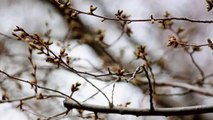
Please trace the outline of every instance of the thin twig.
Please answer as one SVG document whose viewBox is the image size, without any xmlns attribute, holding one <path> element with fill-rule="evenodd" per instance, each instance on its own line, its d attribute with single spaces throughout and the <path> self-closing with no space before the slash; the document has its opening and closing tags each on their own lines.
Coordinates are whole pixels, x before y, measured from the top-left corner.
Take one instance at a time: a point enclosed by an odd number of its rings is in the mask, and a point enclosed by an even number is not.
<svg viewBox="0 0 213 120">
<path fill-rule="evenodd" d="M 124 34 L 126 32 L 122 31 L 121 33 L 116 40 L 114 40 L 111 44 L 110 43 L 108 48 L 112 46 L 118 42 Z"/>
<path fill-rule="evenodd" d="M 142 66 L 138 66 L 135 71 L 134 71 L 132 75 L 132 76 L 126 81 L 129 82 L 135 78 L 137 73 L 140 71 Z M 142 71 L 141 70 L 141 72 L 142 72 Z"/>
<path fill-rule="evenodd" d="M 64 111 L 55 115 L 52 116 L 47 118 L 46 120 L 49 120 L 53 118 L 55 119 L 57 117 L 64 115 L 66 115 L 67 111 L 68 110 Z"/>
<path fill-rule="evenodd" d="M 193 54 L 195 52 L 190 52 L 192 53 L 189 53 L 191 60 L 194 65 L 198 70 L 200 73 L 201 77 L 200 82 L 203 82 L 205 79 L 205 75 L 202 69 L 201 68 L 194 59 Z"/>
<path fill-rule="evenodd" d="M 102 90 L 107 87 L 114 83 L 115 83 L 120 80 L 118 79 L 114 81 L 112 81 L 100 89 Z M 97 95 L 99 92 L 98 90 L 97 92 L 92 95 L 83 101 L 84 102 L 85 102 Z"/>
<path fill-rule="evenodd" d="M 0 100 L 0 103 L 7 103 L 19 101 L 25 101 L 36 98 L 37 96 L 38 95 L 34 95 L 30 96 L 21 98 L 12 99 L 4 100 Z M 39 100 L 51 98 L 57 98 L 55 97 L 60 98 L 66 98 L 66 97 L 59 95 L 43 95 L 42 93 L 42 97 L 44 98 L 39 98 Z"/>
<path fill-rule="evenodd" d="M 20 101 L 24 101 L 32 99 L 36 97 L 36 95 L 32 95 L 34 96 L 30 96 L 22 98 L 12 99 L 4 100 L 0 100 L 0 103 L 6 103 Z"/>
<path fill-rule="evenodd" d="M 113 108 L 114 104 L 114 99 L 113 101 L 115 87 L 115 83 L 113 84 L 112 93 L 111 100 L 112 102 L 111 103 Z"/>
</svg>

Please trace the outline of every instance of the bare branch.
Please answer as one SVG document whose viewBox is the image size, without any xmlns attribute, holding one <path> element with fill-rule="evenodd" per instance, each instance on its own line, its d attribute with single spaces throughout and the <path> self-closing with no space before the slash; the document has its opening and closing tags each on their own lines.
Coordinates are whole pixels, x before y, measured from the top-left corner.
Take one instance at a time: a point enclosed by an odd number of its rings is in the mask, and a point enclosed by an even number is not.
<svg viewBox="0 0 213 120">
<path fill-rule="evenodd" d="M 184 107 L 168 108 L 155 108 L 155 110 L 154 111 L 150 109 L 138 109 L 134 108 L 118 107 L 108 108 L 110 107 L 96 105 L 88 104 L 82 104 L 80 107 L 78 104 L 71 102 L 67 100 L 64 101 L 64 106 L 69 109 L 73 109 L 73 108 L 77 109 L 81 109 L 94 112 L 103 113 L 119 114 L 126 115 L 144 116 L 169 116 L 188 115 L 195 114 L 212 113 L 213 111 L 213 105 L 201 105 Z"/>
<path fill-rule="evenodd" d="M 184 18 L 179 17 L 181 18 L 176 17 L 164 18 L 155 18 L 152 16 L 151 18 L 147 19 L 134 19 L 130 20 L 128 19 L 112 18 L 96 14 L 93 11 L 92 15 L 91 12 L 87 12 L 81 11 L 77 9 L 73 8 L 69 6 L 65 6 L 63 7 L 67 7 L 66 8 L 76 12 L 78 14 L 82 14 L 91 16 L 102 19 L 102 21 L 108 20 L 113 21 L 121 21 L 130 23 L 133 22 L 140 22 L 138 23 L 147 22 L 163 21 L 169 20 L 182 21 L 194 23 L 201 23 L 199 24 L 203 23 L 201 24 L 207 23 L 212 24 L 213 22 L 213 20 L 199 20 L 186 18 L 182 17 Z M 65 3 L 61 3 L 55 0 L 49 0 L 55 3 L 54 4 L 58 5 L 59 6 L 63 6 L 63 5 Z"/>
</svg>

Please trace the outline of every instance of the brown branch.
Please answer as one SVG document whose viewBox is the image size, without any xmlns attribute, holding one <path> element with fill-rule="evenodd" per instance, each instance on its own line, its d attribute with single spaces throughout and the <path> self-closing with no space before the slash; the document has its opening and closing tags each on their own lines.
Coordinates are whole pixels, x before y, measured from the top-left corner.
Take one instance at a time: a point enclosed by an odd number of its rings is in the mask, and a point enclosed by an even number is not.
<svg viewBox="0 0 213 120">
<path fill-rule="evenodd" d="M 178 17 L 162 18 L 153 18 L 153 15 L 152 18 L 146 19 L 130 19 L 132 20 L 128 19 L 114 18 L 112 18 L 96 14 L 94 12 L 90 13 L 88 9 L 88 12 L 81 11 L 77 9 L 65 5 L 66 8 L 71 10 L 77 12 L 77 14 L 82 14 L 91 16 L 102 19 L 102 21 L 108 20 L 113 21 L 117 21 L 130 22 L 128 23 L 135 22 L 147 22 L 160 21 L 173 20 L 178 21 L 182 21 L 194 23 L 204 23 L 202 24 L 207 23 L 213 23 L 213 20 L 199 20 L 187 18 L 182 17 Z M 64 3 L 61 3 L 55 0 L 51 0 L 49 1 L 54 2 L 55 5 L 60 6 L 64 6 Z"/>
<path fill-rule="evenodd" d="M 81 109 L 94 112 L 101 113 L 119 114 L 126 115 L 144 116 L 166 116 L 189 115 L 195 114 L 212 113 L 213 111 L 213 105 L 201 105 L 184 107 L 168 108 L 155 108 L 155 110 L 154 111 L 150 109 L 141 109 L 122 107 L 116 107 L 110 108 L 106 106 L 95 105 L 89 104 L 82 104 L 80 107 L 78 104 L 71 102 L 67 100 L 65 100 L 64 103 L 64 107 L 68 108 L 69 109 L 73 109 L 73 108 L 77 109 Z"/>
</svg>

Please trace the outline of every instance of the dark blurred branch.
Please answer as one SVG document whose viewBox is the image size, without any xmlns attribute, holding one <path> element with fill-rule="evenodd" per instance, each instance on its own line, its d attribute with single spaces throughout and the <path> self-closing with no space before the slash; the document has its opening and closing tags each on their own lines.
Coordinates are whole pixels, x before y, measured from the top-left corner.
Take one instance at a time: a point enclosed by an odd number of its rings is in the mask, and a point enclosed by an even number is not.
<svg viewBox="0 0 213 120">
<path fill-rule="evenodd" d="M 181 88 L 189 90 L 193 92 L 207 96 L 213 96 L 213 92 L 211 90 L 201 87 L 200 87 L 186 83 L 184 83 L 173 81 L 166 80 L 164 81 L 157 81 L 155 82 L 156 86 L 168 86 Z M 140 80 L 141 83 L 138 84 L 144 85 L 145 84 L 143 83 L 148 84 L 148 81 L 144 80 Z M 151 83 L 154 84 L 154 82 Z"/>
<path fill-rule="evenodd" d="M 52 6 L 58 10 L 60 14 L 64 17 L 66 21 L 68 26 L 72 33 L 72 38 L 77 39 L 80 41 L 82 39 L 86 39 L 91 42 L 85 42 L 85 44 L 89 45 L 100 58 L 104 60 L 105 65 L 110 66 L 114 65 L 115 64 L 120 65 L 120 64 L 117 59 L 115 59 L 111 53 L 110 53 L 102 46 L 96 42 L 94 40 L 95 33 L 94 30 L 89 29 L 89 27 L 85 25 L 82 21 L 78 16 L 72 17 L 71 14 L 73 12 L 71 8 L 67 6 L 65 7 L 59 7 L 63 4 L 64 4 L 62 0 L 61 3 L 61 4 L 59 2 L 55 0 L 48 0 L 45 2 L 49 2 Z M 75 25 L 79 27 L 72 28 L 74 27 L 70 25 L 72 24 L 71 23 L 77 24 Z M 68 12 L 69 13 L 66 12 L 70 10 L 70 13 Z M 92 39 L 92 40 L 89 39 L 93 38 Z M 89 36 L 91 37 L 88 37 Z"/>
<path fill-rule="evenodd" d="M 199 72 L 201 76 L 201 80 L 200 78 L 199 81 L 196 82 L 203 82 L 205 80 L 205 76 L 204 72 L 195 60 L 193 56 L 193 53 L 195 52 L 191 52 L 189 53 L 190 57 L 190 58 L 192 62 Z"/>
<path fill-rule="evenodd" d="M 0 33 L 0 36 L 7 37 L 5 38 L 12 39 L 16 39 L 12 37 L 3 33 Z"/>
</svg>

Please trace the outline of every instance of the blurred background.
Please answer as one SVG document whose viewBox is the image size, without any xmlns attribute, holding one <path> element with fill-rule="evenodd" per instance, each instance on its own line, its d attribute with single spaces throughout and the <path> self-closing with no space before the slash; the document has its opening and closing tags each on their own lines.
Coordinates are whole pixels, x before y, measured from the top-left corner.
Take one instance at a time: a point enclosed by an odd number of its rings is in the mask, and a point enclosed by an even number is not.
<svg viewBox="0 0 213 120">
<path fill-rule="evenodd" d="M 205 83 L 202 87 L 211 91 L 213 83 L 212 78 L 212 50 L 208 47 L 201 47 L 202 51 L 194 52 L 190 57 L 191 48 L 179 47 L 175 48 L 167 46 L 170 36 L 176 36 L 180 41 L 195 45 L 206 44 L 208 39 L 213 37 L 212 24 L 201 24 L 182 21 L 167 21 L 172 23 L 165 26 L 158 22 L 134 22 L 127 24 L 117 21 L 104 20 L 90 15 L 80 14 L 72 18 L 69 10 L 60 9 L 52 0 L 0 0 L 0 69 L 6 72 L 24 79 L 28 80 L 32 79 L 31 73 L 32 69 L 28 59 L 29 54 L 27 44 L 23 42 L 15 40 L 12 34 L 17 25 L 29 33 L 39 33 L 43 38 L 52 40 L 51 50 L 58 54 L 61 48 L 65 48 L 71 59 L 71 66 L 76 69 L 82 71 L 95 74 L 100 74 L 107 73 L 109 68 L 113 73 L 120 69 L 125 69 L 126 74 L 134 72 L 137 67 L 145 63 L 144 61 L 136 58 L 135 53 L 138 45 L 146 45 L 147 58 L 150 62 L 155 76 L 155 80 L 159 82 L 170 82 L 174 81 L 180 83 L 194 84 L 200 77 L 205 77 Z M 84 12 L 89 12 L 91 5 L 96 6 L 95 14 L 111 18 L 115 18 L 118 10 L 123 10 L 123 15 L 129 19 L 150 19 L 151 15 L 155 18 L 177 17 L 201 20 L 213 20 L 212 11 L 208 12 L 206 8 L 207 4 L 205 0 L 196 1 L 190 0 L 170 0 L 168 1 L 146 0 L 71 0 L 71 7 Z M 61 91 L 70 95 L 70 86 L 77 82 L 81 83 L 80 90 L 75 93 L 73 97 L 79 101 L 99 105 L 107 105 L 106 97 L 99 93 L 93 97 L 97 90 L 80 77 L 62 68 L 57 68 L 55 65 L 45 62 L 46 56 L 36 54 L 36 51 L 33 55 L 33 59 L 38 67 L 37 75 L 38 83 L 43 86 Z M 113 101 L 115 105 L 124 105 L 129 102 L 128 107 L 141 108 L 149 108 L 149 101 L 148 88 L 147 84 L 142 81 L 148 80 L 142 75 L 137 75 L 129 84 L 124 80 L 131 76 L 123 77 L 123 80 L 118 81 L 116 77 L 109 76 L 98 78 L 86 76 L 91 82 L 101 89 L 110 99 L 114 90 Z M 17 109 L 18 102 L 0 104 L 0 114 L 2 120 L 22 120 L 42 118 L 47 118 L 63 111 L 66 110 L 63 106 L 63 99 L 54 98 L 56 99 L 40 100 L 32 99 L 28 101 L 24 102 L 24 111 Z M 154 102 L 157 107 L 174 107 L 189 106 L 205 104 L 212 104 L 212 96 L 201 95 L 178 87 L 157 87 L 155 88 L 159 95 L 154 95 Z M 10 98 L 20 98 L 34 94 L 34 91 L 29 84 L 20 83 L 9 80 L 2 74 L 0 74 L 0 95 L 2 96 L 6 92 Z M 211 120 L 212 114 L 165 117 L 141 116 L 102 114 L 99 117 L 109 120 L 119 119 L 132 120 L 192 120 L 196 119 L 205 120 Z M 92 113 L 88 112 L 84 112 L 83 117 L 79 115 L 77 110 L 73 110 L 71 113 L 64 117 L 53 118 L 66 120 L 91 119 Z M 193 63 L 192 57 L 201 70 Z"/>
</svg>

